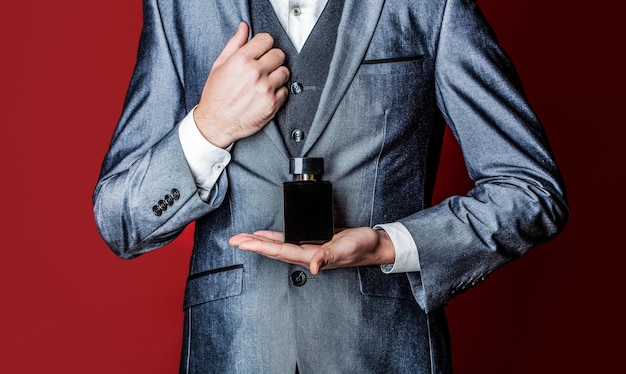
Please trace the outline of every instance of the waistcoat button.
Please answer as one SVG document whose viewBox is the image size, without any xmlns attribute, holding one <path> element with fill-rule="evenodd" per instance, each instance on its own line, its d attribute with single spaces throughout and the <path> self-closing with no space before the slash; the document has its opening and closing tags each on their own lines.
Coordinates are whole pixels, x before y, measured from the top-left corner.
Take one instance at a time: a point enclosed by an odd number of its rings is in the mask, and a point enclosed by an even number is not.
<svg viewBox="0 0 626 374">
<path fill-rule="evenodd" d="M 307 278 L 306 274 L 302 271 L 295 271 L 291 273 L 290 278 L 292 284 L 299 287 L 304 285 L 306 283 L 307 279 Z"/>
<path fill-rule="evenodd" d="M 290 86 L 290 92 L 295 95 L 296 95 L 302 92 L 303 90 L 303 84 L 299 82 L 293 82 Z"/>
<path fill-rule="evenodd" d="M 295 129 L 291 134 L 292 139 L 297 143 L 301 142 L 303 141 L 305 136 L 304 131 L 303 131 L 299 129 Z"/>
</svg>

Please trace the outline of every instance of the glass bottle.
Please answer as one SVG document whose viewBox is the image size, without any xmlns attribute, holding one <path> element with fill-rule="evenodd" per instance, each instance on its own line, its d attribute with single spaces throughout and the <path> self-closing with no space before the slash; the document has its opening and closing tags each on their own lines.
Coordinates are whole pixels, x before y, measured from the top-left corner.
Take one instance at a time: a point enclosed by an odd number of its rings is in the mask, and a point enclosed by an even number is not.
<svg viewBox="0 0 626 374">
<path fill-rule="evenodd" d="M 303 244 L 307 243 L 320 244 L 332 239 L 334 229 L 333 216 L 332 183 L 321 179 L 324 172 L 324 158 L 310 157 L 290 159 L 290 172 L 293 176 L 293 181 L 283 182 L 284 200 L 284 228 L 285 242 L 297 244 Z"/>
</svg>

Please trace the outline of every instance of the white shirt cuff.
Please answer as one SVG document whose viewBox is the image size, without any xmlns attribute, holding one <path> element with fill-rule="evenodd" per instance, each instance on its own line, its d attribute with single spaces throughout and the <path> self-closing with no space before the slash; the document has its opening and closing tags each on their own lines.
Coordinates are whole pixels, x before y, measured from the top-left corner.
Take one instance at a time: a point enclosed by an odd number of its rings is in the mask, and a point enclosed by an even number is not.
<svg viewBox="0 0 626 374">
<path fill-rule="evenodd" d="M 200 197 L 203 201 L 208 201 L 212 189 L 223 171 L 231 160 L 231 156 L 229 152 L 210 143 L 201 133 L 197 127 L 193 115 L 195 109 L 194 107 L 180 123 L 179 128 L 179 137 L 184 154 L 196 183 Z"/>
<path fill-rule="evenodd" d="M 414 241 L 408 229 L 402 224 L 398 222 L 382 224 L 375 225 L 373 229 L 382 229 L 388 234 L 394 246 L 396 255 L 394 264 L 387 264 L 381 265 L 381 269 L 385 274 L 408 272 L 417 272 L 421 270 L 419 259 L 418 250 Z"/>
</svg>

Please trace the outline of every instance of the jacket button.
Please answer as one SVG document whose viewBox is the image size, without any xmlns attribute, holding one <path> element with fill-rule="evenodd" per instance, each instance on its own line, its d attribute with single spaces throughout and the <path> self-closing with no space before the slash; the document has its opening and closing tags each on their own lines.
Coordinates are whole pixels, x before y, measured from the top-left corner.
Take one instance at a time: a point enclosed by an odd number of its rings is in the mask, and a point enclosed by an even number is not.
<svg viewBox="0 0 626 374">
<path fill-rule="evenodd" d="M 174 199 L 170 194 L 166 194 L 164 197 L 165 202 L 170 206 L 173 205 L 174 201 Z"/>
<path fill-rule="evenodd" d="M 161 216 L 163 212 L 161 208 L 157 205 L 154 205 L 152 208 L 153 213 L 157 216 Z"/>
<path fill-rule="evenodd" d="M 164 200 L 159 200 L 157 204 L 158 204 L 158 205 L 163 211 L 167 210 L 168 205 L 167 204 Z"/>
<path fill-rule="evenodd" d="M 307 278 L 306 274 L 302 271 L 295 271 L 291 273 L 290 278 L 292 284 L 299 287 L 304 285 L 306 283 L 307 279 Z"/>
<path fill-rule="evenodd" d="M 178 190 L 174 188 L 170 191 L 171 195 L 172 196 L 174 200 L 178 200 L 180 198 L 180 194 L 179 190 Z"/>
</svg>

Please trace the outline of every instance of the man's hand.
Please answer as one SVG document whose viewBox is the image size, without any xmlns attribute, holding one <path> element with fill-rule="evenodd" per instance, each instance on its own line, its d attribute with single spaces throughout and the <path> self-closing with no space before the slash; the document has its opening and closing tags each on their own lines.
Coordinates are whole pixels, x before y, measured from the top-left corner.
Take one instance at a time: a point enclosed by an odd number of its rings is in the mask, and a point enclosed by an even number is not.
<svg viewBox="0 0 626 374">
<path fill-rule="evenodd" d="M 244 250 L 255 252 L 270 258 L 309 268 L 312 274 L 317 274 L 322 268 L 329 269 L 354 266 L 375 265 L 394 263 L 395 259 L 395 249 L 387 233 L 382 230 L 375 230 L 365 227 L 342 230 L 336 233 L 330 241 L 321 245 L 304 244 L 300 246 L 283 242 L 284 235 L 280 232 L 270 231 L 259 231 L 252 234 L 238 234 L 230 239 L 229 244 Z"/>
<path fill-rule="evenodd" d="M 284 84 L 288 81 L 290 73 L 283 63 L 286 55 L 279 49 L 272 48 L 274 40 L 269 34 L 263 33 L 258 34 L 248 41 L 248 25 L 242 22 L 234 36 L 230 40 L 214 63 L 203 90 L 200 102 L 194 112 L 194 119 L 202 135 L 210 142 L 218 147 L 225 148 L 237 140 L 252 135 L 264 127 L 273 117 L 286 100 L 288 92 Z"/>
</svg>

